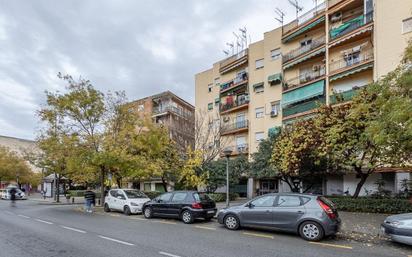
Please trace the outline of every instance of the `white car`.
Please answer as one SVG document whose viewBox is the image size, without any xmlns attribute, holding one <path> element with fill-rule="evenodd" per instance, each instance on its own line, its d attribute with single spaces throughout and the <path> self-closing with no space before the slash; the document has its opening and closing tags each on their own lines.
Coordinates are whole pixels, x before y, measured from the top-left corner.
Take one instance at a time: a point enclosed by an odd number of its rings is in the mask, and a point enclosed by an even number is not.
<svg viewBox="0 0 412 257">
<path fill-rule="evenodd" d="M 1 199 L 5 200 L 9 200 L 11 199 L 11 195 L 10 192 L 11 188 L 9 187 L 3 190 L 2 189 L 1 195 Z M 16 200 L 23 200 L 27 199 L 25 193 L 19 189 L 18 188 L 14 188 L 16 189 Z"/>
<path fill-rule="evenodd" d="M 114 210 L 123 212 L 127 215 L 141 213 L 142 211 L 143 204 L 151 200 L 142 192 L 137 190 L 131 189 L 111 189 L 105 198 L 104 210 L 107 212 Z"/>
</svg>

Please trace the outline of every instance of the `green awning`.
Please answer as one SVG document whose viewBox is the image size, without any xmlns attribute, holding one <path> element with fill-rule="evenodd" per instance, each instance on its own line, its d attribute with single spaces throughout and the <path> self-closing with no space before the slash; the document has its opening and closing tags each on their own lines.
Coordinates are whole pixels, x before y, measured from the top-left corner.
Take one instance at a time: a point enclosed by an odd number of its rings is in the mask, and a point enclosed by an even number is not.
<svg viewBox="0 0 412 257">
<path fill-rule="evenodd" d="M 254 90 L 256 87 L 264 86 L 264 82 L 259 82 L 261 83 L 257 83 L 253 85 Z"/>
<path fill-rule="evenodd" d="M 354 68 L 343 72 L 335 75 L 331 76 L 329 80 L 331 82 L 339 79 L 353 74 L 356 73 L 372 68 L 373 68 L 374 63 L 373 62 L 371 63 L 367 63 L 367 64 L 355 67 Z"/>
<path fill-rule="evenodd" d="M 326 47 L 323 47 L 309 54 L 295 60 L 296 61 L 291 62 L 286 65 L 283 66 L 283 69 L 287 69 L 295 65 L 307 60 L 324 52 L 326 52 Z"/>
<path fill-rule="evenodd" d="M 316 82 L 300 88 L 287 92 L 282 95 L 282 106 L 285 106 L 298 102 L 308 99 L 323 95 L 324 93 L 325 84 L 325 80 L 321 80 Z"/>
<path fill-rule="evenodd" d="M 268 76 L 268 82 L 271 84 L 277 84 L 281 83 L 282 79 L 282 74 L 280 73 L 276 73 L 278 74 L 275 74 Z"/>
<path fill-rule="evenodd" d="M 332 40 L 342 35 L 347 33 L 346 30 L 352 31 L 354 27 L 356 28 L 364 25 L 364 14 L 346 22 L 338 27 L 331 30 L 330 31 L 330 37 Z"/>
<path fill-rule="evenodd" d="M 215 103 L 217 103 L 215 104 L 220 103 L 220 98 L 215 98 Z"/>
<path fill-rule="evenodd" d="M 309 30 L 324 21 L 325 21 L 325 16 L 320 17 L 320 18 L 305 26 L 293 33 L 286 37 L 282 39 L 282 42 L 285 43 L 300 35 L 308 30 Z"/>
</svg>

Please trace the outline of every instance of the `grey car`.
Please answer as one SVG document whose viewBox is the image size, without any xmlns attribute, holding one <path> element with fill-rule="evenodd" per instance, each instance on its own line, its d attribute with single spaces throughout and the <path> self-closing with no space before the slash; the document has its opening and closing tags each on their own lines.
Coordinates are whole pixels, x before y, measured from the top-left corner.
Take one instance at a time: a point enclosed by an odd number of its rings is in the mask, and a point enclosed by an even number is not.
<svg viewBox="0 0 412 257">
<path fill-rule="evenodd" d="M 220 210 L 217 217 L 219 223 L 231 230 L 235 230 L 241 227 L 246 227 L 263 228 L 288 232 L 296 233 L 306 240 L 313 241 L 320 241 L 323 237 L 333 235 L 339 231 L 341 222 L 336 209 L 333 203 L 325 197 L 321 196 L 306 194 L 280 193 L 278 194 L 267 194 L 256 198 L 240 206 L 235 206 Z"/>
<path fill-rule="evenodd" d="M 384 221 L 381 226 L 382 232 L 387 236 L 393 241 L 409 245 L 412 245 L 412 213 L 406 213 L 404 214 L 394 215 L 387 217 Z"/>
</svg>

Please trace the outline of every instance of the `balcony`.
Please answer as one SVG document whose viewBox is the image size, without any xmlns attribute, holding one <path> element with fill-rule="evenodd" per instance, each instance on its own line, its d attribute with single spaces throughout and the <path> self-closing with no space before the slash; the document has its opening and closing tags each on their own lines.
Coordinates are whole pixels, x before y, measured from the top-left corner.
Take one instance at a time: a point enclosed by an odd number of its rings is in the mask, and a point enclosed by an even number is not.
<svg viewBox="0 0 412 257">
<path fill-rule="evenodd" d="M 299 116 L 296 114 L 306 114 L 318 108 L 321 104 L 325 104 L 326 103 L 326 99 L 323 95 L 322 97 L 318 98 L 302 103 L 291 106 L 284 107 L 283 111 L 283 115 L 284 119 L 285 117 L 292 118 L 289 116 Z"/>
<path fill-rule="evenodd" d="M 334 94 L 330 96 L 330 104 L 334 104 L 346 102 L 350 101 L 358 92 L 359 89 L 357 88 L 353 88 L 353 89 L 346 91 L 338 93 L 334 93 Z"/>
<path fill-rule="evenodd" d="M 325 40 L 325 35 L 323 35 L 315 39 L 313 39 L 311 44 L 301 47 L 300 47 L 289 52 L 284 55 L 283 55 L 282 59 L 283 63 L 285 63 L 298 57 L 315 49 L 325 44 L 326 38 Z"/>
<path fill-rule="evenodd" d="M 334 62 L 330 63 L 329 70 L 329 76 L 330 82 L 352 74 L 368 69 L 372 68 L 374 59 L 373 48 L 366 49 L 361 51 L 359 47 L 359 50 L 351 52 L 350 54 L 346 54 L 344 57 Z"/>
<path fill-rule="evenodd" d="M 310 10 L 293 21 L 287 24 L 282 27 L 282 43 L 286 43 L 300 35 L 315 27 L 325 21 L 325 16 L 323 15 L 325 11 L 326 2 L 324 2 Z"/>
<path fill-rule="evenodd" d="M 329 35 L 330 33 L 330 40 L 332 41 L 343 36 L 348 34 L 353 31 L 357 30 L 357 29 L 362 27 L 367 24 L 371 23 L 373 20 L 373 12 L 370 12 L 364 15 L 361 15 L 344 23 L 338 27 L 330 30 Z"/>
<path fill-rule="evenodd" d="M 246 108 L 248 108 L 249 100 L 249 96 L 247 95 L 242 95 L 233 100 L 233 98 L 226 99 L 226 103 L 222 104 L 221 103 L 220 110 L 221 114 L 233 112 L 239 110 Z"/>
<path fill-rule="evenodd" d="M 248 61 L 248 49 L 246 49 L 239 52 L 239 53 L 227 58 L 220 63 L 219 73 L 220 72 L 222 74 L 226 73 L 243 65 L 247 63 Z"/>
<path fill-rule="evenodd" d="M 300 87 L 304 86 L 315 81 L 319 79 L 323 79 L 325 75 L 326 70 L 324 65 L 318 68 L 318 69 L 311 72 L 306 72 L 297 77 L 288 80 L 284 83 L 283 88 L 284 92 Z"/>
<path fill-rule="evenodd" d="M 171 113 L 173 113 L 187 119 L 192 119 L 194 116 L 190 113 L 186 111 L 186 112 L 182 109 L 174 106 L 168 105 L 170 106 L 154 107 L 152 111 L 153 116 L 157 116 L 166 114 Z"/>
<path fill-rule="evenodd" d="M 239 86 L 246 84 L 247 84 L 248 80 L 248 75 L 246 72 L 242 72 L 238 74 L 237 75 L 234 80 L 228 82 L 221 85 L 220 88 L 220 93 L 224 93 L 236 88 Z"/>
<path fill-rule="evenodd" d="M 246 143 L 241 144 L 227 147 L 230 148 L 232 151 L 231 156 L 236 156 L 244 154 L 248 154 L 249 152 L 248 144 Z M 221 157 L 224 157 L 223 153 L 222 152 Z"/>
<path fill-rule="evenodd" d="M 249 127 L 249 123 L 248 120 L 240 120 L 242 121 L 238 121 L 228 124 L 224 124 L 221 128 L 221 135 L 226 135 L 239 133 L 247 131 Z"/>
</svg>

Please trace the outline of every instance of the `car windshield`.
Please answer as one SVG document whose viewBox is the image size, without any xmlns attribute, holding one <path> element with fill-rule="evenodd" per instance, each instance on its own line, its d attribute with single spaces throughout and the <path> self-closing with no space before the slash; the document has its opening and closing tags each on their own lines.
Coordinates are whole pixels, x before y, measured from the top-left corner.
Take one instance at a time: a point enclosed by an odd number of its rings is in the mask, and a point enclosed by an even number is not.
<svg viewBox="0 0 412 257">
<path fill-rule="evenodd" d="M 211 200 L 209 196 L 207 194 L 201 193 L 194 193 L 193 195 L 196 201 L 200 201 L 198 202 L 205 201 L 209 201 Z"/>
<path fill-rule="evenodd" d="M 134 199 L 139 198 L 147 198 L 147 196 L 142 192 L 135 190 L 124 190 L 124 191 L 128 198 Z"/>
</svg>

